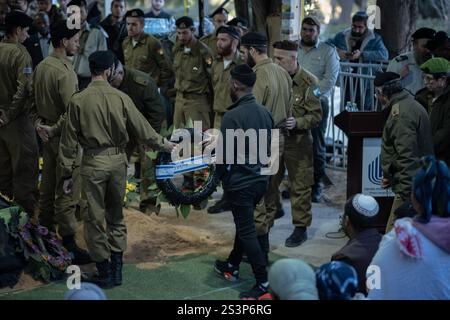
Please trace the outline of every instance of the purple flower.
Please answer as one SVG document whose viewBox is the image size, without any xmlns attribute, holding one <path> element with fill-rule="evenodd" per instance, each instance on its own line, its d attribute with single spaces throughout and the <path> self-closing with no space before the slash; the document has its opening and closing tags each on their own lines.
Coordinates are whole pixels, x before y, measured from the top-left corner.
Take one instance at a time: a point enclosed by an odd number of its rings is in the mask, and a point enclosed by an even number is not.
<svg viewBox="0 0 450 320">
<path fill-rule="evenodd" d="M 34 252 L 39 253 L 40 251 L 39 247 L 34 244 L 32 244 L 31 247 L 32 248 Z"/>
<path fill-rule="evenodd" d="M 40 225 L 38 226 L 37 227 L 38 234 L 43 235 L 41 236 L 46 236 L 48 233 L 48 229 L 45 227 Z"/>
</svg>

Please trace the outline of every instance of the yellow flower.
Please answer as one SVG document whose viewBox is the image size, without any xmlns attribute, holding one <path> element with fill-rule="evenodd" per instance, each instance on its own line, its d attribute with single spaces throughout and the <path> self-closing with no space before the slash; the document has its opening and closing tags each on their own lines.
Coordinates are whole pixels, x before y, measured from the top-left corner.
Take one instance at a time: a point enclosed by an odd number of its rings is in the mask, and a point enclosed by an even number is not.
<svg viewBox="0 0 450 320">
<path fill-rule="evenodd" d="M 39 170 L 42 170 L 43 166 L 43 159 L 41 156 L 39 159 Z"/>
<path fill-rule="evenodd" d="M 126 190 L 129 192 L 134 192 L 136 189 L 136 185 L 132 183 L 128 183 L 127 181 Z"/>
</svg>

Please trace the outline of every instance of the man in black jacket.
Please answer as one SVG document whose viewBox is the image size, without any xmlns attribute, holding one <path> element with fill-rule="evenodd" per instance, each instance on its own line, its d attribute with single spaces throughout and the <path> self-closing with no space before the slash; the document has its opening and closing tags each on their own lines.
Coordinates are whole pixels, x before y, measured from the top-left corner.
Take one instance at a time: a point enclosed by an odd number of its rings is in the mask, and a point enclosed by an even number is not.
<svg viewBox="0 0 450 320">
<path fill-rule="evenodd" d="M 33 34 L 23 43 L 30 55 L 32 59 L 33 65 L 34 70 L 38 64 L 49 55 L 50 39 L 50 22 L 48 14 L 45 12 L 38 12 L 34 20 L 33 25 L 37 33 Z"/>
<path fill-rule="evenodd" d="M 124 62 L 124 56 L 122 46 L 122 42 L 128 36 L 126 22 L 124 18 L 126 11 L 126 5 L 124 0 L 113 0 L 111 3 L 111 14 L 106 17 L 100 24 L 103 29 L 105 30 L 108 35 L 107 41 L 108 49 L 114 52 L 114 53 L 123 64 Z"/>
<path fill-rule="evenodd" d="M 259 299 L 267 294 L 268 283 L 266 270 L 267 260 L 258 241 L 254 221 L 254 210 L 256 205 L 261 199 L 267 190 L 268 186 L 269 176 L 261 174 L 264 168 L 259 148 L 265 149 L 268 155 L 271 142 L 271 135 L 274 123 L 269 111 L 257 102 L 251 91 L 256 80 L 256 75 L 248 65 L 240 65 L 231 70 L 231 79 L 230 94 L 234 104 L 229 107 L 222 120 L 221 127 L 222 147 L 219 147 L 217 168 L 219 175 L 223 181 L 223 187 L 231 206 L 236 228 L 236 232 L 233 249 L 226 261 L 216 260 L 215 265 L 215 271 L 228 280 L 235 281 L 239 278 L 239 267 L 243 254 L 246 253 L 256 279 L 256 284 L 250 291 L 241 293 L 240 298 L 245 299 Z M 244 142 L 244 149 L 239 148 L 240 142 Z M 255 141 L 252 141 L 252 130 Z"/>
</svg>

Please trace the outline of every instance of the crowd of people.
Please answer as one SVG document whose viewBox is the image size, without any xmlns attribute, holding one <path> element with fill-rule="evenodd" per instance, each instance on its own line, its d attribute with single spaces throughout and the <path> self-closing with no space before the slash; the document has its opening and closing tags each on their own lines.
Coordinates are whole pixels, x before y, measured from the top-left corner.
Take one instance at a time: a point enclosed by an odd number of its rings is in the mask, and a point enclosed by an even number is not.
<svg viewBox="0 0 450 320">
<path fill-rule="evenodd" d="M 333 290 L 340 290 L 342 297 L 353 297 L 357 291 L 372 298 L 402 298 L 402 292 L 391 289 L 400 278 L 382 278 L 382 289 L 374 292 L 366 287 L 366 271 L 372 259 L 381 266 L 392 251 L 400 250 L 415 261 L 418 271 L 427 258 L 449 260 L 448 237 L 434 232 L 448 229 L 449 200 L 447 167 L 450 163 L 450 40 L 445 32 L 422 28 L 412 34 L 413 50 L 390 61 L 387 72 L 380 72 L 373 81 L 385 120 L 382 141 L 381 161 L 383 174 L 382 188 L 392 188 L 395 196 L 385 236 L 382 240 L 373 223 L 378 213 L 378 205 L 373 198 L 358 194 L 349 199 L 345 208 L 344 226 L 350 242 L 332 257 L 332 262 L 314 274 L 305 264 L 294 267 L 298 262 L 275 265 L 271 269 L 295 268 L 292 278 L 301 277 L 298 287 L 308 291 L 299 295 L 282 292 L 289 287 L 278 271 L 268 272 L 269 235 L 275 219 L 284 215 L 280 200 L 280 184 L 286 172 L 288 176 L 293 230 L 284 243 L 288 247 L 298 247 L 308 239 L 307 230 L 312 221 L 312 202 L 319 202 L 322 198 L 326 161 L 325 132 L 329 115 L 330 94 L 337 81 L 342 61 L 372 63 L 389 59 L 381 37 L 369 29 L 367 13 L 359 12 L 353 16 L 351 28 L 326 41 L 319 40 L 322 25 L 315 16 L 306 16 L 301 23 L 301 40 L 276 40 L 270 49 L 266 34 L 251 31 L 246 20 L 238 17 L 228 21 L 228 11 L 221 7 L 211 14 L 215 32 L 198 39 L 193 18 L 184 15 L 175 21 L 176 39 L 170 52 L 157 37 L 144 32 L 146 18 L 173 19 L 163 8 L 164 1 L 152 0 L 150 12 L 128 8 L 124 0 L 112 0 L 110 14 L 102 21 L 100 13 L 83 0 L 61 1 L 59 8 L 47 0 L 37 0 L 37 13 L 30 18 L 30 1 L 0 1 L 0 74 L 0 192 L 15 201 L 47 228 L 57 231 L 76 264 L 96 263 L 98 273 L 87 280 L 109 289 L 122 283 L 123 253 L 126 249 L 126 229 L 122 210 L 129 158 L 138 149 L 141 177 L 141 211 L 153 210 L 157 199 L 148 192 L 155 181 L 154 162 L 145 155 L 150 150 L 172 151 L 176 145 L 160 135 L 162 127 L 184 128 L 190 121 L 201 121 L 203 131 L 214 127 L 224 134 L 227 129 L 279 129 L 279 170 L 272 176 L 261 176 L 262 163 L 249 164 L 249 150 L 245 150 L 246 164 L 216 164 L 224 189 L 223 198 L 207 210 L 211 214 L 232 210 L 236 228 L 234 247 L 227 259 L 214 262 L 215 271 L 229 281 L 239 279 L 239 265 L 246 254 L 257 281 L 252 289 L 241 294 L 242 299 L 259 299 L 270 291 L 280 299 L 298 297 L 328 299 L 341 297 Z M 435 265 L 436 288 L 419 292 L 424 297 L 449 297 L 450 279 L 442 274 L 444 262 Z M 80 248 L 75 241 L 78 214 L 82 216 L 88 252 Z M 198 172 L 184 175 L 183 188 L 193 191 L 203 182 Z M 64 7 L 79 7 L 81 28 L 71 27 Z M 399 219 L 411 196 L 417 218 Z M 394 241 L 403 236 L 422 249 L 410 252 Z M 334 272 L 351 279 L 344 288 L 335 282 Z M 360 110 L 372 110 L 371 99 L 360 99 Z M 38 189 L 38 157 L 43 157 L 42 178 Z M 206 209 L 205 201 L 196 205 L 195 209 Z M 308 276 L 316 285 L 306 284 Z"/>
</svg>

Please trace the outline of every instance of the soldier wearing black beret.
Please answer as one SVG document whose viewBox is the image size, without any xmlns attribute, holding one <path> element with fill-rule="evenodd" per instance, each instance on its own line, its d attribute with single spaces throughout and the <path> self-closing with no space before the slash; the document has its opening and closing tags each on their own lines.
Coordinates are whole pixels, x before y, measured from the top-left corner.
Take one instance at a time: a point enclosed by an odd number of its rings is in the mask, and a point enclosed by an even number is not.
<svg viewBox="0 0 450 320">
<path fill-rule="evenodd" d="M 213 21 L 213 22 L 215 29 L 212 33 L 201 38 L 200 40 L 209 47 L 213 54 L 213 56 L 216 56 L 218 52 L 217 49 L 217 39 L 216 35 L 217 31 L 221 26 L 225 26 L 228 20 L 228 12 L 225 8 L 221 7 L 218 7 L 210 16 L 210 17 Z"/>
<path fill-rule="evenodd" d="M 113 70 L 114 57 L 110 51 L 97 51 L 89 56 L 89 66 L 92 76 L 92 81 L 86 89 L 73 95 L 70 100 L 66 119 L 61 136 L 59 151 L 59 159 L 62 168 L 63 186 L 65 193 L 69 194 L 73 192 L 73 184 L 74 162 L 81 145 L 83 152 L 81 181 L 87 201 L 87 213 L 84 217 L 85 231 L 84 235 L 90 255 L 95 264 L 99 273 L 86 280 L 105 288 L 111 288 L 122 284 L 123 253 L 127 245 L 127 233 L 123 213 L 123 200 L 125 195 L 127 158 L 125 152 L 130 134 L 156 150 L 170 152 L 174 146 L 156 132 L 137 109 L 129 96 L 111 86 L 107 81 Z"/>
<path fill-rule="evenodd" d="M 378 100 L 382 105 L 386 120 L 383 129 L 381 151 L 381 165 L 383 176 L 381 183 L 382 189 L 391 188 L 395 195 L 386 229 L 387 234 L 392 228 L 396 218 L 395 213 L 397 208 L 401 206 L 404 202 L 410 199 L 412 186 L 412 180 L 419 166 L 422 157 L 433 153 L 433 145 L 431 133 L 430 121 L 427 113 L 424 107 L 420 105 L 408 91 L 404 90 L 400 80 L 400 75 L 393 72 L 384 72 L 376 75 L 374 83 Z"/>
</svg>

